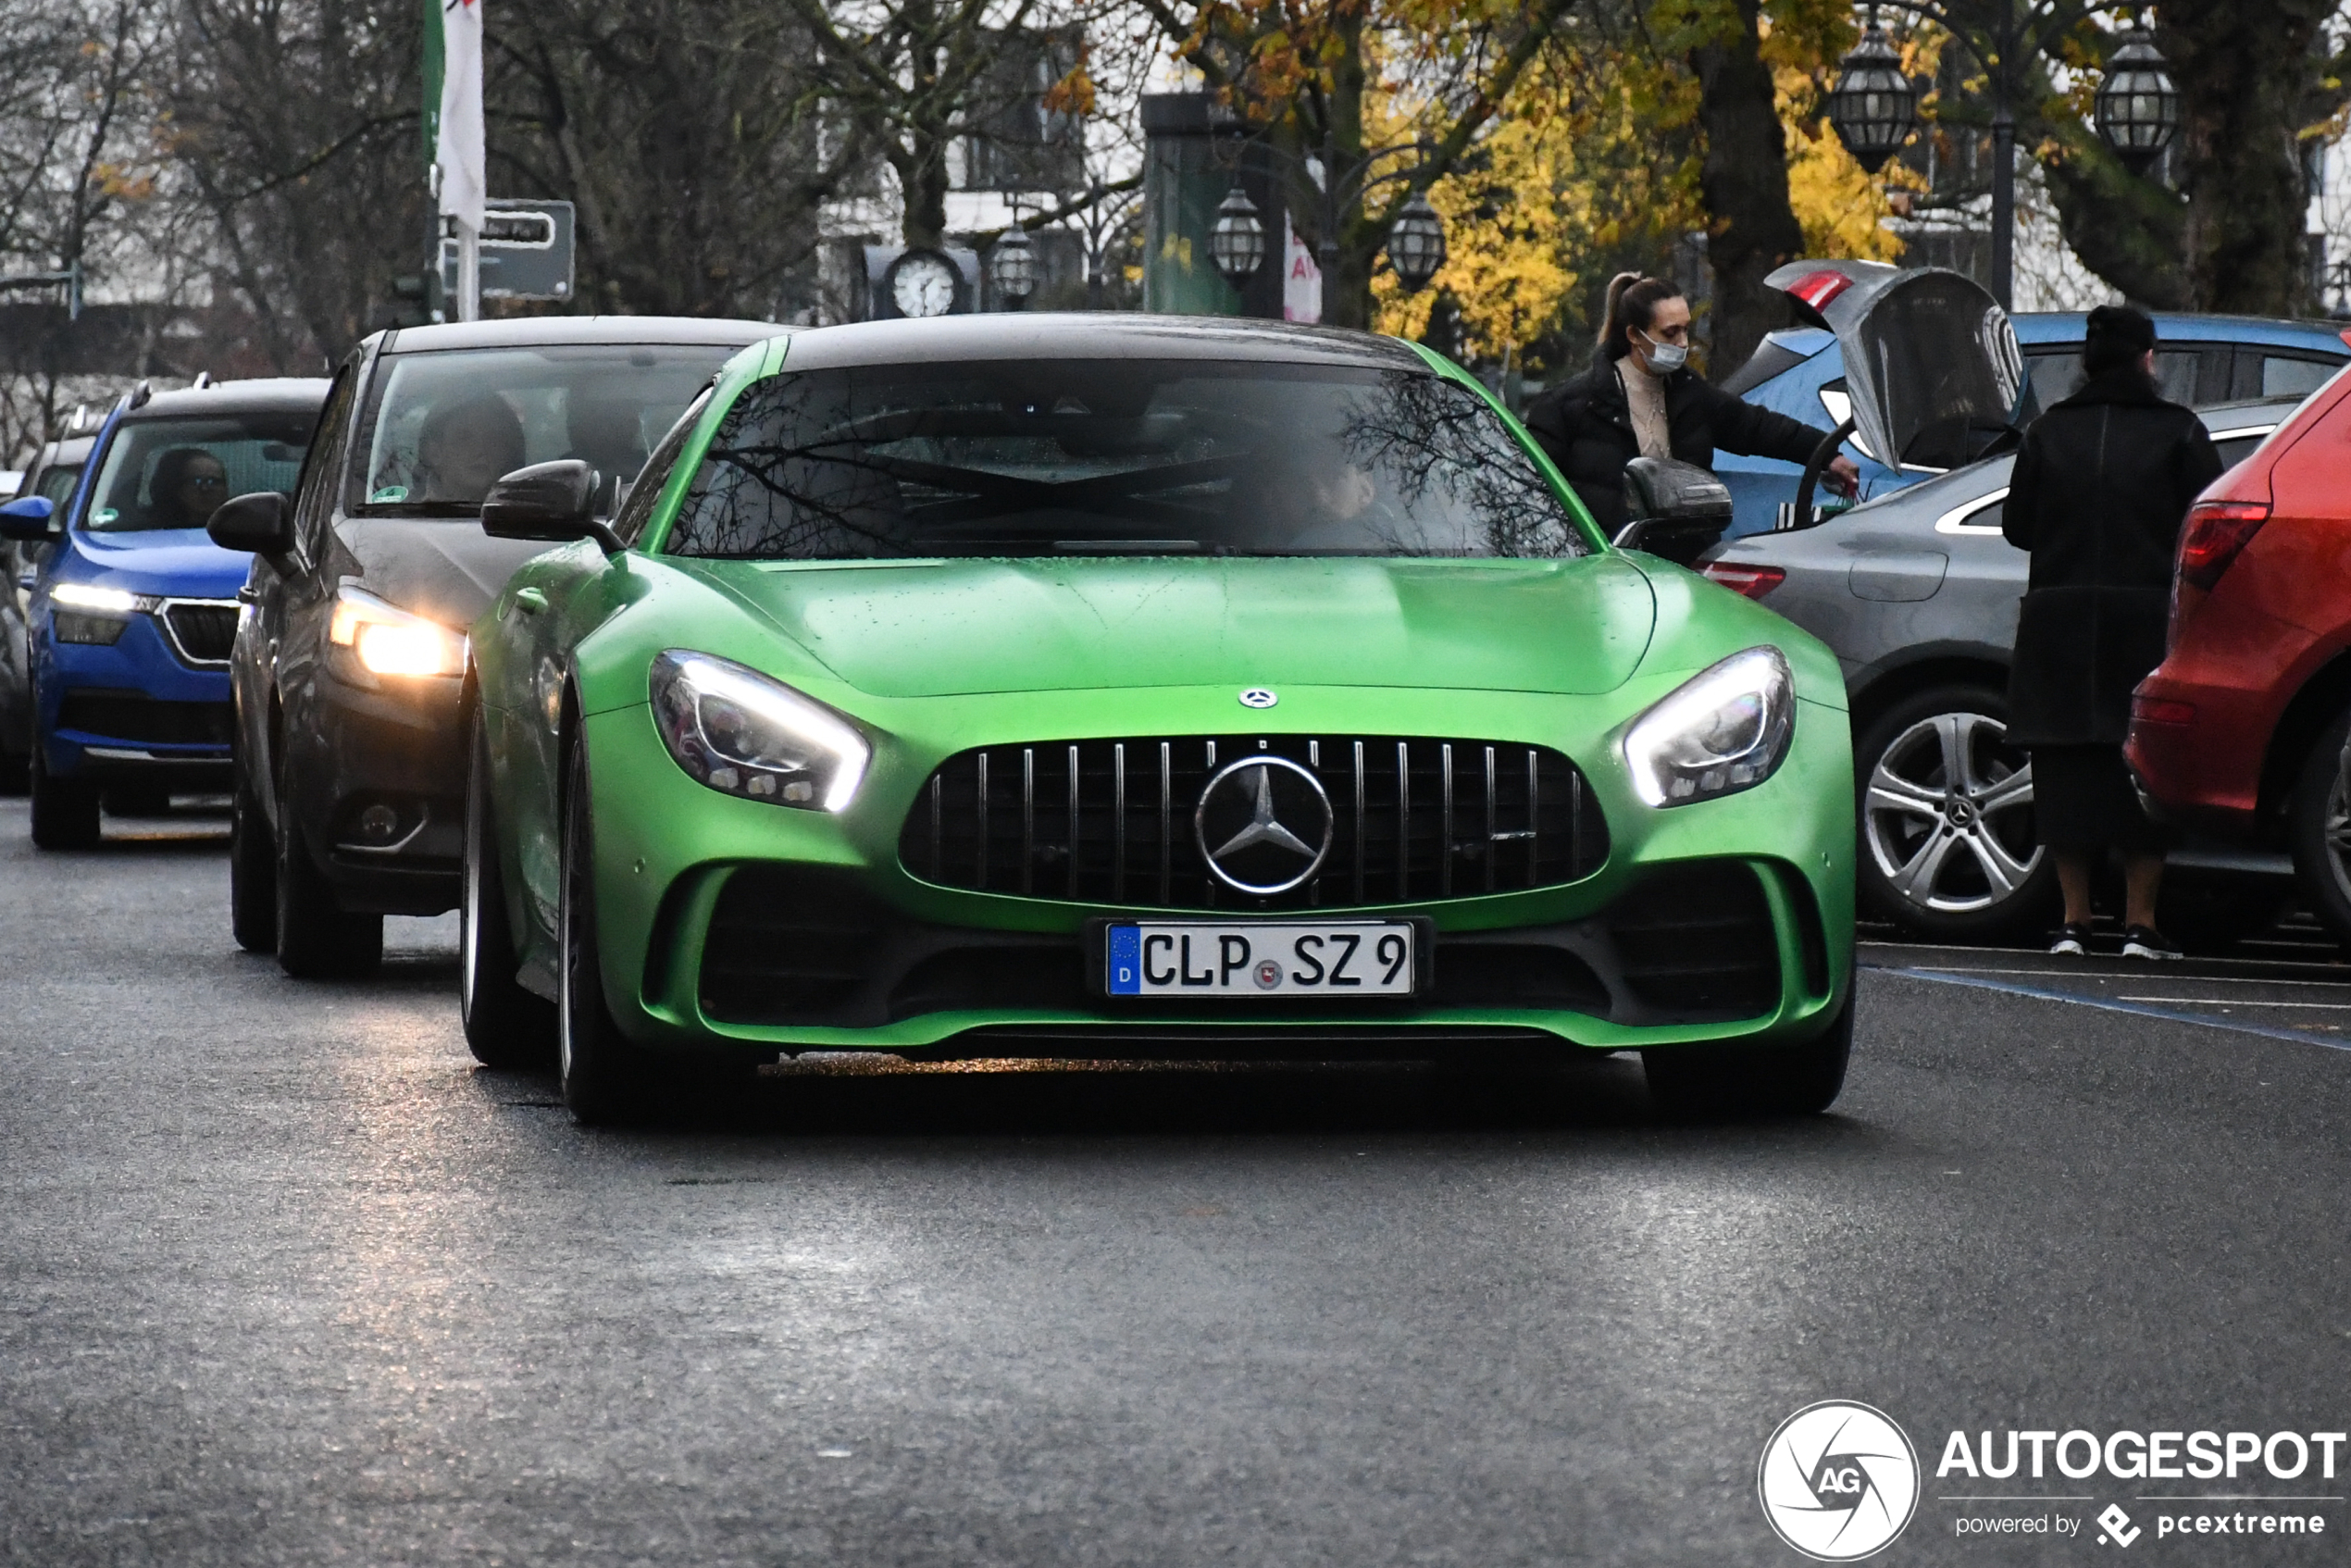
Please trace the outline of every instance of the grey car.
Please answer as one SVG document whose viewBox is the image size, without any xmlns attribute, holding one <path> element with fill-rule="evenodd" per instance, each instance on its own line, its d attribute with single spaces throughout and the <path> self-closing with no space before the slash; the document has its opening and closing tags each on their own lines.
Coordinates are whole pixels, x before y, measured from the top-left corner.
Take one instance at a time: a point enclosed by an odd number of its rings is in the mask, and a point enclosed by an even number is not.
<svg viewBox="0 0 2351 1568">
<path fill-rule="evenodd" d="M 1808 529 L 1748 535 L 1710 552 L 1700 569 L 1716 581 L 1760 601 L 1827 642 L 1843 663 L 1851 700 L 1860 821 L 1859 889 L 1866 908 L 1920 936 L 1971 940 L 2020 931 L 2046 915 L 2055 874 L 2034 842 L 2031 771 L 2024 753 L 2006 743 L 2006 681 L 2029 560 L 2000 535 L 2013 454 L 1994 456 L 1840 513 Z M 2221 404 L 2199 411 L 2226 464 L 2241 462 L 2299 404 L 2299 397 Z M 2197 906 L 2208 942 L 2273 910 L 2283 885 L 2238 880 Z M 2267 868 L 2192 852 L 2173 858 L 2219 869 L 2259 872 Z"/>
<path fill-rule="evenodd" d="M 32 742 L 33 722 L 28 629 L 29 595 L 35 572 L 51 545 L 0 540 L 0 570 L 7 585 L 0 594 L 0 790 L 16 790 L 23 788 Z M 88 458 L 94 438 L 82 435 L 48 442 L 40 449 L 16 496 L 44 496 L 62 511 Z"/>
</svg>

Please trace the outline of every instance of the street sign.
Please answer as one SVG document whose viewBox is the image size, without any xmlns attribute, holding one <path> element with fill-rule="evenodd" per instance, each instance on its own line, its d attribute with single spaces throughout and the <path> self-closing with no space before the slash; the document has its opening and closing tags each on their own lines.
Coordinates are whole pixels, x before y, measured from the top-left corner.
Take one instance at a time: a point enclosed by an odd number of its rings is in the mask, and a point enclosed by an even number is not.
<svg viewBox="0 0 2351 1568">
<path fill-rule="evenodd" d="M 480 293 L 483 298 L 569 300 L 574 285 L 575 209 L 571 202 L 491 199 L 486 205 L 484 228 L 479 243 Z M 457 286 L 458 240 L 453 234 L 442 240 L 441 264 L 445 293 L 453 298 Z"/>
</svg>

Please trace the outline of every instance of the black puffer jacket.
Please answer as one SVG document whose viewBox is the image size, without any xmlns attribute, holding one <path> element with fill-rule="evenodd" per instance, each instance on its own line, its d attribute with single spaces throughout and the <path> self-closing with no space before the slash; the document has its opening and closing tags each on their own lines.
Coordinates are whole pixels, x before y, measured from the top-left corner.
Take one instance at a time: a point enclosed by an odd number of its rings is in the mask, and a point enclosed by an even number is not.
<svg viewBox="0 0 2351 1568">
<path fill-rule="evenodd" d="M 2163 659 L 2174 553 L 2184 515 L 2196 496 L 2223 470 L 2206 428 L 2190 409 L 2162 400 L 2149 379 L 2132 368 L 2101 375 L 2033 421 L 2018 454 L 2004 511 L 2003 531 L 2009 543 L 2033 554 L 2010 670 L 2010 740 L 2022 746 L 2121 742 L 2128 729 L 2131 690 Z"/>
<path fill-rule="evenodd" d="M 1602 348 L 1588 370 L 1541 394 L 1528 408 L 1524 421 L 1602 528 L 1611 536 L 1625 524 L 1622 473 L 1625 463 L 1640 454 L 1627 401 L 1613 358 Z M 1672 457 L 1710 468 L 1716 449 L 1805 463 L 1828 433 L 1717 389 L 1686 368 L 1665 377 L 1665 398 Z"/>
</svg>

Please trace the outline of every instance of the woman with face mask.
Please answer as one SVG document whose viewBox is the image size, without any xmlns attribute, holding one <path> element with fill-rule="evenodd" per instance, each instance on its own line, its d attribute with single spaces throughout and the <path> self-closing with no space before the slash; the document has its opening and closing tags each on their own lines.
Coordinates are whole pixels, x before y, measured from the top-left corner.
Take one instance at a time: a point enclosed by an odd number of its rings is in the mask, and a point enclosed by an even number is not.
<svg viewBox="0 0 2351 1568">
<path fill-rule="evenodd" d="M 1541 395 L 1529 406 L 1525 422 L 1605 531 L 1613 536 L 1626 522 L 1623 488 L 1623 465 L 1636 456 L 1670 458 L 1710 468 L 1716 449 L 1806 464 L 1828 433 L 1713 388 L 1687 367 L 1691 312 L 1679 289 L 1670 281 L 1626 272 L 1611 280 L 1606 314 L 1591 368 Z M 1845 494 L 1858 483 L 1858 467 L 1840 452 L 1829 465 L 1825 482 Z"/>
</svg>

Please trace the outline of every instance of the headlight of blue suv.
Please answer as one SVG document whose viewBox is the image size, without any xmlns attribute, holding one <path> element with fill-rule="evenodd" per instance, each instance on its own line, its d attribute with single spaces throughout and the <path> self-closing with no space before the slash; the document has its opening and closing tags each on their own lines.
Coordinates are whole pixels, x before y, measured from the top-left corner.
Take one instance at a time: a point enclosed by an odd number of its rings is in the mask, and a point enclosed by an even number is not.
<svg viewBox="0 0 2351 1568">
<path fill-rule="evenodd" d="M 871 745 L 856 728 L 834 711 L 746 666 L 703 653 L 671 649 L 656 656 L 651 668 L 650 693 L 655 725 L 670 754 L 691 778 L 720 792 L 787 806 L 840 812 L 852 801 L 871 758 Z"/>
<path fill-rule="evenodd" d="M 1743 651 L 1703 670 L 1644 713 L 1626 733 L 1623 750 L 1636 795 L 1651 807 L 1675 806 L 1717 798 L 1754 787 L 1771 777 L 1787 755 L 1794 725 L 1793 675 L 1782 653 L 1767 645 Z"/>
<path fill-rule="evenodd" d="M 50 590 L 53 631 L 59 643 L 112 645 L 118 642 L 127 628 L 130 616 L 154 613 L 163 603 L 157 598 L 113 589 L 62 582 Z"/>
</svg>

